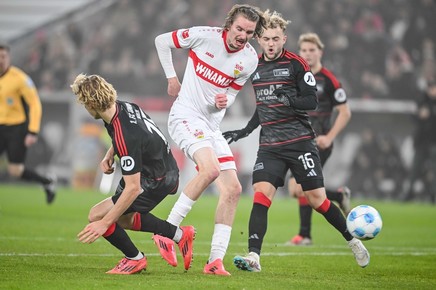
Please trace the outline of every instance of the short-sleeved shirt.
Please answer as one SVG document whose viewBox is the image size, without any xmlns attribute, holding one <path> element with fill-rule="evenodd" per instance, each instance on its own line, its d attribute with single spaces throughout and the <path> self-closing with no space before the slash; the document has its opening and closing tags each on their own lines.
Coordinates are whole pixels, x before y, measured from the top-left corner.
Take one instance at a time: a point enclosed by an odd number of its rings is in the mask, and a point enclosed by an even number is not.
<svg viewBox="0 0 436 290">
<path fill-rule="evenodd" d="M 136 104 L 122 101 L 116 101 L 116 112 L 109 124 L 105 123 L 105 126 L 109 134 L 112 139 L 112 143 L 115 153 L 120 159 L 121 170 L 123 175 L 130 175 L 141 172 L 141 183 L 143 186 L 152 186 L 162 180 L 170 173 L 178 176 L 178 169 L 177 164 L 171 152 L 168 142 L 163 134 L 149 116 Z"/>
<path fill-rule="evenodd" d="M 251 81 L 256 94 L 256 109 L 262 128 L 260 134 L 260 147 L 267 146 L 277 146 L 289 144 L 305 140 L 313 139 L 315 135 L 310 123 L 307 111 L 299 110 L 292 108 L 281 103 L 273 92 L 278 88 L 285 88 L 293 98 L 305 98 L 302 92 L 315 96 L 316 92 L 315 82 L 309 66 L 306 61 L 299 56 L 284 49 L 282 53 L 275 61 L 265 61 L 263 57 L 260 57 L 258 67 L 251 77 Z"/>
<path fill-rule="evenodd" d="M 327 69 L 323 67 L 315 76 L 317 86 L 318 108 L 314 111 L 309 111 L 310 120 L 317 135 L 324 135 L 328 133 L 332 126 L 332 120 L 331 120 L 333 108 L 336 106 L 346 103 L 347 99 L 346 93 L 342 87 L 341 83 L 337 79 L 333 73 Z"/>
<path fill-rule="evenodd" d="M 204 121 L 210 128 L 209 129 L 213 131 L 219 130 L 219 126 L 225 114 L 226 109 L 217 109 L 215 106 L 215 96 L 218 94 L 226 94 L 238 92 L 243 86 L 257 66 L 258 60 L 257 54 L 253 47 L 248 43 L 241 49 L 236 51 L 231 51 L 226 42 L 227 31 L 217 27 L 200 26 L 187 29 L 180 29 L 173 32 L 172 35 L 174 46 L 177 48 L 189 49 L 189 55 L 180 92 L 171 109 L 170 116 L 175 115 L 182 115 L 193 116 Z"/>
</svg>

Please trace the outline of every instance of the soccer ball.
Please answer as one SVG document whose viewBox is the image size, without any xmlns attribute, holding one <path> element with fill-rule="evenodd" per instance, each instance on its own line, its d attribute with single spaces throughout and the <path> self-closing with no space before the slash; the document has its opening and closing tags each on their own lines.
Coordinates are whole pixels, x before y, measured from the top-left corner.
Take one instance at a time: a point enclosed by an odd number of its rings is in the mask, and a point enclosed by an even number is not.
<svg viewBox="0 0 436 290">
<path fill-rule="evenodd" d="M 374 208 L 368 205 L 359 205 L 352 209 L 348 215 L 346 220 L 347 228 L 351 235 L 356 238 L 362 240 L 368 240 L 372 239 L 378 235 L 382 228 L 382 220 L 380 215 L 378 211 Z"/>
</svg>

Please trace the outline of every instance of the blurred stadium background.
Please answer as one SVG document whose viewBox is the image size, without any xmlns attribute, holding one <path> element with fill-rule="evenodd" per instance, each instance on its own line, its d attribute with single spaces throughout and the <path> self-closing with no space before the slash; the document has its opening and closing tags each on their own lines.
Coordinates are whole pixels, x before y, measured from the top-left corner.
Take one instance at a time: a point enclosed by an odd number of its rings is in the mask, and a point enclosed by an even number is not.
<svg viewBox="0 0 436 290">
<path fill-rule="evenodd" d="M 435 57 L 436 23 L 436 0 L 367 0 L 268 1 L 158 0 L 70 0 L 66 1 L 44 0 L 1 0 L 0 5 L 0 41 L 7 41 L 12 47 L 12 62 L 30 75 L 38 87 L 44 110 L 42 131 L 38 144 L 30 150 L 27 162 L 39 170 L 56 172 L 62 185 L 82 188 L 99 186 L 102 180 L 96 169 L 108 142 L 100 122 L 92 121 L 81 107 L 77 106 L 69 87 L 77 73 L 100 74 L 115 85 L 121 99 L 130 99 L 140 104 L 153 118 L 166 134 L 166 120 L 172 100 L 166 93 L 166 81 L 154 48 L 154 36 L 167 31 L 197 25 L 221 26 L 228 10 L 234 3 L 249 3 L 264 9 L 277 10 L 292 22 L 288 27 L 288 48 L 296 52 L 298 35 L 310 31 L 318 33 L 326 46 L 323 63 L 338 76 L 347 92 L 353 115 L 348 127 L 335 143 L 335 150 L 325 170 L 326 185 L 332 186 L 349 185 L 355 197 L 395 200 L 404 198 L 410 184 L 409 178 L 413 170 L 415 130 L 421 124 L 416 121 L 417 102 L 422 98 L 430 84 L 436 81 Z M 239 174 L 245 193 L 251 194 L 250 179 L 257 148 L 257 133 L 232 145 L 239 167 Z M 252 87 L 248 83 L 228 112 L 221 130 L 238 129 L 245 125 L 255 109 Z M 436 186 L 436 154 L 432 154 L 420 168 L 424 169 L 420 181 L 416 183 L 415 200 L 434 201 Z M 182 185 L 194 172 L 194 165 L 173 145 L 182 173 Z M 186 58 L 186 51 L 176 51 L 174 55 L 178 74 L 182 79 Z M 6 180 L 4 155 L 0 160 L 0 180 Z"/>
</svg>

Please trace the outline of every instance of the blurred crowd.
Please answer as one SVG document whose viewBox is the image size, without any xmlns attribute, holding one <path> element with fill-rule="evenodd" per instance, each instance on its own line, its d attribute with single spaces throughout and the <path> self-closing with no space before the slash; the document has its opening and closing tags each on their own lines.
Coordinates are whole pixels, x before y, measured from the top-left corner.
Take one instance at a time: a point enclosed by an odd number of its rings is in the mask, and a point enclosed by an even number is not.
<svg viewBox="0 0 436 290">
<path fill-rule="evenodd" d="M 286 1 L 267 1 L 253 0 L 248 2 L 261 8 L 279 11 L 292 22 L 288 30 L 288 45 L 291 50 L 296 50 L 296 42 L 299 34 L 310 31 L 317 32 L 326 44 L 324 64 L 338 75 L 352 98 L 416 99 L 417 91 L 424 91 L 428 82 L 435 79 L 436 2 L 432 0 L 420 0 L 416 1 L 400 0 L 383 1 L 379 0 L 359 1 L 350 0 Z M 40 29 L 33 34 L 33 42 L 19 59 L 18 65 L 31 74 L 40 90 L 51 91 L 64 90 L 79 70 L 105 75 L 121 91 L 145 97 L 165 94 L 165 79 L 154 50 L 154 39 L 157 34 L 178 28 L 199 25 L 222 26 L 226 12 L 236 2 L 244 3 L 244 1 L 156 0 L 139 1 L 135 0 L 121 0 L 100 13 L 79 21 L 72 20 L 54 33 Z M 180 56 L 179 73 L 183 73 L 185 58 Z"/>
<path fill-rule="evenodd" d="M 436 82 L 435 42 L 436 28 L 436 0 L 395 0 L 385 1 L 379 0 L 357 1 L 353 0 L 281 1 L 272 0 L 267 2 L 258 0 L 243 1 L 159 0 L 119 0 L 105 10 L 89 17 L 73 18 L 59 28 L 51 30 L 47 27 L 39 29 L 31 35 L 31 44 L 15 56 L 15 64 L 23 69 L 33 78 L 41 93 L 49 93 L 67 89 L 73 78 L 79 72 L 94 73 L 102 75 L 120 91 L 145 100 L 152 99 L 156 107 L 157 100 L 165 100 L 167 83 L 154 49 L 154 38 L 158 34 L 175 29 L 199 25 L 222 26 L 227 12 L 234 3 L 249 3 L 264 9 L 277 10 L 292 22 L 288 27 L 288 48 L 292 51 L 297 51 L 297 39 L 300 34 L 311 31 L 318 33 L 325 44 L 324 64 L 339 77 L 350 99 L 384 99 L 405 100 L 417 102 L 426 95 L 429 86 Z M 400 155 L 397 141 L 369 130 L 361 134 L 361 144 L 352 166 L 353 175 L 349 181 L 363 192 L 370 192 L 375 183 L 390 197 L 404 190 L 403 181 L 407 179 L 407 170 Z M 173 52 L 176 71 L 182 77 L 186 59 L 186 52 Z M 252 115 L 250 110 L 241 113 Z"/>
</svg>

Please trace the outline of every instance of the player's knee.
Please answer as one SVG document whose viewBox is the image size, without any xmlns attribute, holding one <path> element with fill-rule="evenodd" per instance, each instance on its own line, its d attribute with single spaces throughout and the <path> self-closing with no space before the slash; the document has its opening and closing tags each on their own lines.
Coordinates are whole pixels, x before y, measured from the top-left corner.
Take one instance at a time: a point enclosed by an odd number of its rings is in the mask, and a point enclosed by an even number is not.
<svg viewBox="0 0 436 290">
<path fill-rule="evenodd" d="M 24 166 L 20 164 L 9 164 L 8 169 L 8 173 L 10 177 L 15 178 L 20 178 L 22 175 L 24 170 Z"/>
<path fill-rule="evenodd" d="M 231 201 L 234 202 L 238 202 L 242 191 L 242 187 L 240 183 L 239 182 L 235 182 L 237 183 L 231 185 L 229 189 L 230 197 Z"/>
<path fill-rule="evenodd" d="M 305 192 L 305 194 L 308 200 L 310 205 L 315 209 L 319 207 L 327 198 L 324 188 L 319 188 L 311 190 Z"/>
<path fill-rule="evenodd" d="M 119 218 L 117 222 L 119 226 L 123 228 L 124 229 L 129 229 L 129 230 L 133 229 L 133 215 L 129 214 L 127 215 L 123 215 Z"/>
<path fill-rule="evenodd" d="M 220 174 L 220 170 L 219 166 L 211 166 L 209 167 L 201 168 L 198 173 L 203 179 L 209 181 L 207 182 L 212 183 Z"/>
</svg>

